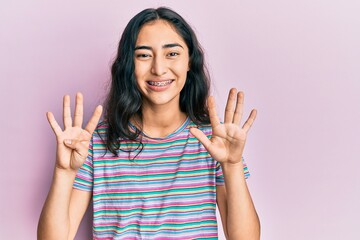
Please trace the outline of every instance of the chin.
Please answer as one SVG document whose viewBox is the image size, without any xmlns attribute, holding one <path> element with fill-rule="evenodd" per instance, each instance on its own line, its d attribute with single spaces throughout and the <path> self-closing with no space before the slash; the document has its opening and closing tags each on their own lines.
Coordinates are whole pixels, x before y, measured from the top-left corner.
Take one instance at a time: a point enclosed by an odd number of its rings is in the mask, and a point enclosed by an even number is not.
<svg viewBox="0 0 360 240">
<path fill-rule="evenodd" d="M 151 106 L 160 106 L 169 105 L 169 107 L 176 105 L 178 106 L 179 104 L 180 95 L 176 95 L 178 96 L 163 96 L 155 98 L 152 97 L 148 98 L 147 98 L 146 102 Z"/>
</svg>

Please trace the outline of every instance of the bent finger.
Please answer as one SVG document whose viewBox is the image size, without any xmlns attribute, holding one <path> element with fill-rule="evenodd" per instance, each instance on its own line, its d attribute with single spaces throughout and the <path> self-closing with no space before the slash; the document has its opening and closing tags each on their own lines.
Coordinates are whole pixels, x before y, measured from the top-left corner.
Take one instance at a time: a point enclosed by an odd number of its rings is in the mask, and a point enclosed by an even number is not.
<svg viewBox="0 0 360 240">
<path fill-rule="evenodd" d="M 46 113 L 47 119 L 50 125 L 56 136 L 60 135 L 62 131 L 61 127 L 59 125 L 55 119 L 54 115 L 50 112 L 48 112 Z"/>
</svg>

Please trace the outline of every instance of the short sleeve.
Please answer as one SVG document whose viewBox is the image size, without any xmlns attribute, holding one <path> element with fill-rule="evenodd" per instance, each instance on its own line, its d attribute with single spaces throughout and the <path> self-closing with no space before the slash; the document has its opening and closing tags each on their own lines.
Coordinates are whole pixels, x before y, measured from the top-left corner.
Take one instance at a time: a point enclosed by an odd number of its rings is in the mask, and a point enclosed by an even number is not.
<svg viewBox="0 0 360 240">
<path fill-rule="evenodd" d="M 247 166 L 246 162 L 244 158 L 242 158 L 243 166 L 244 173 L 245 179 L 248 179 L 250 177 L 250 173 Z"/>
<path fill-rule="evenodd" d="M 73 188 L 80 190 L 87 191 L 92 191 L 93 189 L 93 147 L 92 140 L 91 140 L 88 151 L 88 155 L 84 163 L 80 169 L 78 170 L 73 186 Z"/>
<path fill-rule="evenodd" d="M 224 184 L 224 178 L 220 163 L 218 162 L 216 162 L 216 186 L 223 186 Z"/>
<path fill-rule="evenodd" d="M 224 185 L 224 178 L 223 173 L 221 168 L 221 164 L 218 162 L 216 162 L 216 184 L 217 186 L 221 186 Z M 250 177 L 250 173 L 248 169 L 247 165 L 243 157 L 242 159 L 243 163 L 243 167 L 245 179 L 248 179 Z"/>
</svg>

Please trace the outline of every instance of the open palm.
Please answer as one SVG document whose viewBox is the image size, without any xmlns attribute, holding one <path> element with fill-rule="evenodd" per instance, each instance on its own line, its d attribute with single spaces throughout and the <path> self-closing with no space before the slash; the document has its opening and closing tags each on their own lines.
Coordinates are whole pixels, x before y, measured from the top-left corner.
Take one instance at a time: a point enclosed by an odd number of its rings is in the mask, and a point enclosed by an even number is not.
<svg viewBox="0 0 360 240">
<path fill-rule="evenodd" d="M 215 160 L 222 163 L 236 163 L 241 161 L 244 148 L 248 132 L 256 117 L 256 112 L 255 108 L 251 111 L 250 115 L 242 127 L 240 126 L 243 110 L 244 98 L 244 94 L 233 88 L 230 90 L 226 106 L 224 123 L 222 125 L 217 114 L 215 101 L 212 96 L 209 97 L 208 102 L 209 113 L 212 130 L 212 136 L 209 140 L 202 131 L 196 128 L 191 128 L 191 132 L 204 146 Z"/>
<path fill-rule="evenodd" d="M 74 117 L 74 123 L 71 116 L 70 99 L 68 95 L 64 96 L 63 103 L 63 114 L 64 130 L 62 130 L 51 112 L 46 113 L 48 120 L 57 138 L 57 152 L 56 167 L 61 169 L 70 170 L 76 170 L 82 166 L 88 154 L 89 143 L 93 132 L 95 129 L 98 123 L 102 113 L 102 109 L 101 105 L 96 108 L 85 129 L 82 128 L 83 118 L 83 97 L 81 93 L 76 94 L 76 103 Z"/>
</svg>

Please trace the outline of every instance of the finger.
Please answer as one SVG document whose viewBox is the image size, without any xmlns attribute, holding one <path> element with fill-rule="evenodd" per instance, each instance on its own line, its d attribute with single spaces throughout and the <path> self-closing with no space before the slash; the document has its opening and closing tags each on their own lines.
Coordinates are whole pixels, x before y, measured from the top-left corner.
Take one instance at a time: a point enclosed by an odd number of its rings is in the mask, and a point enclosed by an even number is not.
<svg viewBox="0 0 360 240">
<path fill-rule="evenodd" d="M 210 96 L 208 99 L 209 116 L 210 118 L 211 125 L 213 129 L 220 124 L 220 121 L 218 116 L 217 113 L 215 101 L 213 96 Z"/>
<path fill-rule="evenodd" d="M 211 142 L 204 133 L 200 130 L 194 127 L 192 127 L 191 129 L 190 127 L 190 131 L 204 146 L 207 150 L 208 150 L 208 149 L 211 144 Z"/>
<path fill-rule="evenodd" d="M 63 116 L 64 128 L 72 127 L 71 109 L 70 106 L 70 97 L 69 95 L 65 95 L 63 99 Z"/>
<path fill-rule="evenodd" d="M 235 111 L 233 119 L 233 123 L 239 125 L 243 114 L 244 97 L 244 93 L 240 91 L 237 95 L 237 99 Z"/>
<path fill-rule="evenodd" d="M 64 144 L 69 148 L 73 149 L 74 150 L 81 156 L 85 158 L 88 154 L 88 140 L 83 140 L 81 141 L 77 139 L 66 139 L 65 141 L 64 139 Z"/>
<path fill-rule="evenodd" d="M 74 126 L 81 127 L 82 127 L 83 119 L 83 95 L 81 93 L 77 93 L 76 96 L 76 103 L 74 117 Z"/>
<path fill-rule="evenodd" d="M 102 112 L 103 109 L 101 105 L 98 105 L 95 110 L 86 127 L 85 128 L 86 131 L 92 135 L 100 119 Z"/>
<path fill-rule="evenodd" d="M 59 136 L 57 135 L 61 134 L 62 130 L 61 128 L 55 119 L 54 115 L 50 112 L 47 112 L 46 114 L 48 121 L 56 136 Z"/>
<path fill-rule="evenodd" d="M 257 112 L 257 110 L 255 109 L 253 109 L 250 114 L 250 115 L 247 120 L 244 124 L 242 128 L 247 132 L 248 132 L 256 118 Z"/>
<path fill-rule="evenodd" d="M 228 98 L 225 110 L 224 121 L 226 123 L 232 123 L 233 119 L 234 111 L 234 107 L 236 99 L 236 94 L 237 90 L 234 88 L 232 88 L 229 92 Z"/>
</svg>

